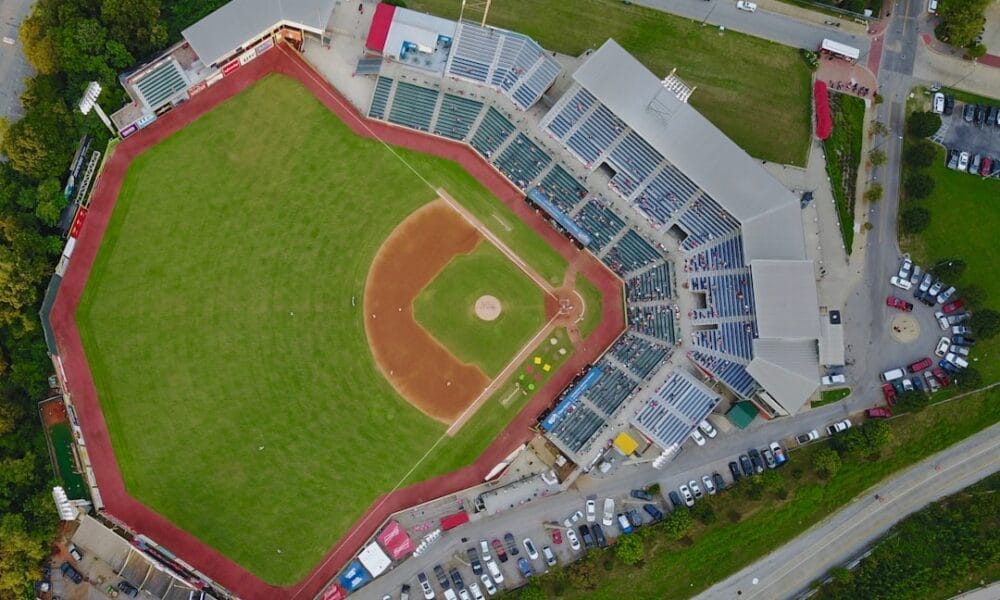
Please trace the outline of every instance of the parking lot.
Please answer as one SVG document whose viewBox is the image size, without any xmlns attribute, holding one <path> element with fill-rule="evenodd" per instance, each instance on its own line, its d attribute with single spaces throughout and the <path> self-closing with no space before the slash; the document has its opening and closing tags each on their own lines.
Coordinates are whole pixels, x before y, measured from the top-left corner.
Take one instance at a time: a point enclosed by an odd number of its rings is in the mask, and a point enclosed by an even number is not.
<svg viewBox="0 0 1000 600">
<path fill-rule="evenodd" d="M 972 105 L 949 98 L 942 116 L 942 127 L 933 138 L 948 149 L 949 160 L 953 154 L 969 153 L 970 162 L 976 155 L 980 155 L 980 165 L 984 158 L 989 157 L 991 164 L 991 176 L 1000 175 L 1000 137 L 1000 126 L 997 121 L 1000 110 L 1000 100 L 991 104 Z"/>
</svg>

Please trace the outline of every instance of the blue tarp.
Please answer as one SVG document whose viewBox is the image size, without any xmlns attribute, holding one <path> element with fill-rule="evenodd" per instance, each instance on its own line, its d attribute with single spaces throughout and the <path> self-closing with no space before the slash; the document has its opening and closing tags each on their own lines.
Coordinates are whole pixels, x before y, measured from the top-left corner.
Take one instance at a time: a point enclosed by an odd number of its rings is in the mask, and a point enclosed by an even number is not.
<svg viewBox="0 0 1000 600">
<path fill-rule="evenodd" d="M 344 573 L 340 575 L 339 580 L 342 587 L 349 592 L 353 592 L 372 581 L 372 577 L 362 565 L 359 560 L 354 560 L 348 566 Z"/>
<path fill-rule="evenodd" d="M 528 198 L 545 212 L 572 236 L 585 246 L 588 246 L 592 240 L 591 236 L 568 216 L 551 203 L 545 195 L 536 188 L 532 188 L 528 193 Z"/>
<path fill-rule="evenodd" d="M 576 384 L 569 391 L 545 419 L 540 426 L 546 431 L 551 430 L 565 415 L 568 409 L 591 387 L 596 383 L 603 373 L 602 369 L 598 367 L 594 367 Z"/>
</svg>

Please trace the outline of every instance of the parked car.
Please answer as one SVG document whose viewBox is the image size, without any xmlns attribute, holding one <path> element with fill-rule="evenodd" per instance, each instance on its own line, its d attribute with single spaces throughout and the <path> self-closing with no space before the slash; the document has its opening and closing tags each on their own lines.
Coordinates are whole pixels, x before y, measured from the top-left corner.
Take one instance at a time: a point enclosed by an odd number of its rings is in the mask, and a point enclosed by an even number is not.
<svg viewBox="0 0 1000 600">
<path fill-rule="evenodd" d="M 609 527 L 612 525 L 615 509 L 615 501 L 611 498 L 605 498 L 603 506 L 603 515 L 602 522 L 604 526 Z"/>
<path fill-rule="evenodd" d="M 702 484 L 709 495 L 715 495 L 716 491 L 714 483 L 710 475 L 703 475 L 702 478 Z"/>
<path fill-rule="evenodd" d="M 713 439 L 717 436 L 718 432 L 711 424 L 708 420 L 703 420 L 699 423 L 698 427 L 702 433 L 710 439 Z"/>
<path fill-rule="evenodd" d="M 653 500 L 652 495 L 648 491 L 641 489 L 633 489 L 630 493 L 631 497 L 642 500 L 649 501 Z"/>
<path fill-rule="evenodd" d="M 728 466 L 734 482 L 738 482 L 742 476 L 738 463 L 735 461 L 728 462 Z"/>
<path fill-rule="evenodd" d="M 946 353 L 948 349 L 951 345 L 951 340 L 947 337 L 941 337 L 935 349 L 935 355 L 939 357 L 943 357 Z"/>
<path fill-rule="evenodd" d="M 662 520 L 663 516 L 662 512 L 654 505 L 648 503 L 643 505 L 643 509 L 653 520 L 655 522 Z"/>
<path fill-rule="evenodd" d="M 884 398 L 887 404 L 891 406 L 896 395 L 896 392 L 894 388 L 891 383 L 886 383 L 881 388 Z"/>
<path fill-rule="evenodd" d="M 745 0 L 738 0 L 736 3 L 736 7 L 740 10 L 748 12 L 754 12 L 758 9 L 756 3 Z"/>
<path fill-rule="evenodd" d="M 465 587 L 464 581 L 460 573 L 456 568 L 452 568 L 449 572 L 452 581 L 456 588 L 457 589 L 461 589 Z"/>
<path fill-rule="evenodd" d="M 919 292 L 927 292 L 932 284 L 933 282 L 933 277 L 930 273 L 926 273 L 920 283 L 919 288 Z"/>
<path fill-rule="evenodd" d="M 502 572 L 498 566 L 494 562 L 490 561 L 487 565 L 487 569 L 489 573 L 492 578 L 496 583 L 500 584 L 504 582 L 504 576 Z"/>
<path fill-rule="evenodd" d="M 930 299 L 935 300 L 939 293 L 941 292 L 944 285 L 943 281 L 938 280 L 933 283 L 928 291 L 927 295 Z"/>
<path fill-rule="evenodd" d="M 79 562 L 83 560 L 83 556 L 81 552 L 78 547 L 74 543 L 70 543 L 67 548 L 68 552 L 75 560 Z"/>
<path fill-rule="evenodd" d="M 480 576 L 484 588 L 489 596 L 493 596 L 497 594 L 498 590 L 492 580 L 488 575 L 484 574 Z"/>
<path fill-rule="evenodd" d="M 957 325 L 963 323 L 969 319 L 971 315 L 965 311 L 955 313 L 946 317 L 950 325 Z"/>
<path fill-rule="evenodd" d="M 563 541 L 563 537 L 560 529 L 553 529 L 551 532 L 552 543 L 556 545 L 561 545 Z"/>
<path fill-rule="evenodd" d="M 701 435 L 697 429 L 691 432 L 690 437 L 699 446 L 704 446 L 706 442 L 705 438 Z"/>
<path fill-rule="evenodd" d="M 580 535 L 582 537 L 584 544 L 588 549 L 593 548 L 595 545 L 593 536 L 592 536 L 590 528 L 585 524 L 579 525 L 579 529 Z"/>
<path fill-rule="evenodd" d="M 494 538 L 492 541 L 492 545 L 495 553 L 498 559 L 502 563 L 506 563 L 508 559 L 507 554 L 503 545 L 499 539 Z"/>
<path fill-rule="evenodd" d="M 967 171 L 969 164 L 970 154 L 964 151 L 960 153 L 957 170 L 960 171 Z"/>
<path fill-rule="evenodd" d="M 488 562 L 492 560 L 490 550 L 490 544 L 485 540 L 480 540 L 480 544 L 479 548 L 481 556 L 483 562 Z"/>
<path fill-rule="evenodd" d="M 571 527 L 581 519 L 583 515 L 582 511 L 577 510 L 563 521 L 563 525 L 566 527 Z"/>
<path fill-rule="evenodd" d="M 701 489 L 696 480 L 690 480 L 688 484 L 689 487 L 696 500 L 703 498 L 704 494 Z"/>
<path fill-rule="evenodd" d="M 746 477 L 751 477 L 754 473 L 754 466 L 751 460 L 748 455 L 744 454 L 739 457 L 740 466 L 743 473 Z"/>
<path fill-rule="evenodd" d="M 852 426 L 850 419 L 845 419 L 832 424 L 827 427 L 827 433 L 832 436 L 833 435 L 840 432 L 845 431 Z"/>
<path fill-rule="evenodd" d="M 933 363 L 932 359 L 928 358 L 924 358 L 911 364 L 907 368 L 910 373 L 917 373 L 931 367 Z"/>
<path fill-rule="evenodd" d="M 886 300 L 886 305 L 889 307 L 898 309 L 904 312 L 911 312 L 913 309 L 913 304 L 894 296 L 889 296 Z"/>
<path fill-rule="evenodd" d="M 900 267 L 897 274 L 899 279 L 908 281 L 913 267 L 912 261 L 908 258 L 904 258 L 901 263 Z"/>
<path fill-rule="evenodd" d="M 433 567 L 433 571 L 438 582 L 440 587 L 445 590 L 451 588 L 451 583 L 446 573 L 441 565 L 436 565 Z"/>
<path fill-rule="evenodd" d="M 948 301 L 955 293 L 957 291 L 955 287 L 951 286 L 942 292 L 937 296 L 937 303 L 944 303 Z"/>
<path fill-rule="evenodd" d="M 945 94 L 944 115 L 948 116 L 952 115 L 954 110 L 955 100 L 953 96 Z"/>
<path fill-rule="evenodd" d="M 935 318 L 939 326 L 943 330 L 947 330 L 949 326 L 947 320 L 945 316 L 942 312 L 939 311 L 934 313 Z"/>
<path fill-rule="evenodd" d="M 715 471 L 712 475 L 713 481 L 718 492 L 723 492 L 726 488 L 725 481 L 721 474 Z"/>
<path fill-rule="evenodd" d="M 83 575 L 68 562 L 64 562 L 61 564 L 60 569 L 64 576 L 70 579 L 75 584 L 80 584 L 83 580 Z"/>
<path fill-rule="evenodd" d="M 471 547 L 467 549 L 467 553 L 473 573 L 477 575 L 481 574 L 483 570 L 481 561 L 480 561 L 478 553 L 475 547 Z"/>
<path fill-rule="evenodd" d="M 941 369 L 950 374 L 953 375 L 957 374 L 960 370 L 958 366 L 948 361 L 947 360 L 947 354 L 946 357 L 940 360 L 938 364 Z"/>
<path fill-rule="evenodd" d="M 524 538 L 522 543 L 529 558 L 533 560 L 538 559 L 538 553 L 534 545 L 532 540 L 529 538 Z"/>
<path fill-rule="evenodd" d="M 632 527 L 627 517 L 624 513 L 619 513 L 616 517 L 616 521 L 618 526 L 620 530 L 623 534 L 627 534 L 632 532 Z"/>
<path fill-rule="evenodd" d="M 777 441 L 770 442 L 769 448 L 773 456 L 777 466 L 782 466 L 787 460 L 787 456 L 784 450 L 781 446 Z"/>
<path fill-rule="evenodd" d="M 677 491 L 670 491 L 668 496 L 671 504 L 673 508 L 678 508 L 686 504 Z"/>
<path fill-rule="evenodd" d="M 902 379 L 901 382 L 904 391 L 912 391 L 914 388 L 913 384 L 911 380 L 907 378 L 908 379 Z"/>
<path fill-rule="evenodd" d="M 994 160 L 987 156 L 983 156 L 982 163 L 979 174 L 984 177 L 989 176 L 992 172 Z"/>
<path fill-rule="evenodd" d="M 754 448 L 748 449 L 748 454 L 753 465 L 754 471 L 758 474 L 763 473 L 765 469 L 765 464 L 758 450 Z"/>
<path fill-rule="evenodd" d="M 580 549 L 580 542 L 578 537 L 574 529 L 570 528 L 566 530 L 566 536 L 569 542 L 569 544 L 572 550 L 577 551 Z"/>
<path fill-rule="evenodd" d="M 945 109 L 945 97 L 943 93 L 938 92 L 933 95 L 932 112 L 939 114 L 943 114 Z"/>
<path fill-rule="evenodd" d="M 975 345 L 976 341 L 975 339 L 967 335 L 958 335 L 953 338 L 952 343 L 963 346 L 968 346 L 970 347 Z"/>
<path fill-rule="evenodd" d="M 588 523 L 592 523 L 596 521 L 596 498 L 588 498 L 586 502 L 586 515 Z"/>
<path fill-rule="evenodd" d="M 436 596 L 434 591 L 425 573 L 421 572 L 417 575 L 418 582 L 421 588 L 425 600 L 434 600 Z"/>
<path fill-rule="evenodd" d="M 644 523 L 644 521 L 640 514 L 638 510 L 634 508 L 630 508 L 625 514 L 633 528 L 641 527 Z"/>
<path fill-rule="evenodd" d="M 974 106 L 970 104 L 966 104 L 963 110 L 963 120 L 968 123 L 974 122 L 975 110 Z"/>
<path fill-rule="evenodd" d="M 817 430 L 813 430 L 796 436 L 796 440 L 798 444 L 804 444 L 815 440 L 819 438 L 819 434 Z"/>
<path fill-rule="evenodd" d="M 877 407 L 866 409 L 865 413 L 867 418 L 874 419 L 888 418 L 892 416 L 892 412 L 890 408 Z"/>
<path fill-rule="evenodd" d="M 962 369 L 967 368 L 968 364 L 967 360 L 963 357 L 959 355 L 953 353 L 949 353 L 945 356 L 944 360 Z"/>
<path fill-rule="evenodd" d="M 973 155 L 968 167 L 968 174 L 978 175 L 981 167 L 981 163 L 982 155 L 977 153 Z"/>
<path fill-rule="evenodd" d="M 520 558 L 517 563 L 519 570 L 523 578 L 527 579 L 533 576 L 533 571 L 530 564 L 526 558 Z"/>
<path fill-rule="evenodd" d="M 962 325 L 956 325 L 951 328 L 952 334 L 955 335 L 963 335 L 969 333 L 971 333 L 971 329 L 966 326 Z"/>
<path fill-rule="evenodd" d="M 932 393 L 942 389 L 940 384 L 931 371 L 925 371 L 924 374 L 928 387 Z"/>
<path fill-rule="evenodd" d="M 958 345 L 953 344 L 949 350 L 951 353 L 965 357 L 969 355 L 970 351 L 969 347 Z"/>
<path fill-rule="evenodd" d="M 846 383 L 846 376 L 843 374 L 835 374 L 833 375 L 826 375 L 821 378 L 821 383 L 827 386 L 838 385 Z"/>
<path fill-rule="evenodd" d="M 892 276 L 890 279 L 890 284 L 901 289 L 906 290 L 911 290 L 912 286 L 908 279 L 900 278 L 896 276 Z"/>
<path fill-rule="evenodd" d="M 506 545 L 507 549 L 511 556 L 517 556 L 519 552 L 514 536 L 509 532 L 504 535 L 504 541 Z"/>
<path fill-rule="evenodd" d="M 542 554 L 545 560 L 547 566 L 553 566 L 557 563 L 555 555 L 550 547 L 546 545 L 542 547 Z"/>
<path fill-rule="evenodd" d="M 950 378 L 945 371 L 940 368 L 937 368 L 932 371 L 934 376 L 938 381 L 942 387 L 947 387 L 951 384 Z"/>
<path fill-rule="evenodd" d="M 603 548 L 607 547 L 608 543 L 602 528 L 600 524 L 595 523 L 592 529 L 595 540 L 598 546 Z"/>
<path fill-rule="evenodd" d="M 468 589 L 469 592 L 472 596 L 472 600 L 484 600 L 484 596 L 477 582 L 474 581 L 469 584 Z"/>
<path fill-rule="evenodd" d="M 952 169 L 953 170 L 957 168 L 959 157 L 959 152 L 956 148 L 949 151 L 947 162 L 946 165 L 948 169 Z"/>
<path fill-rule="evenodd" d="M 761 449 L 761 454 L 766 464 L 769 469 L 773 469 L 777 467 L 777 464 L 769 448 Z"/>
<path fill-rule="evenodd" d="M 683 499 L 684 504 L 689 508 L 694 506 L 694 497 L 690 488 L 685 484 L 681 484 L 678 489 Z"/>
</svg>

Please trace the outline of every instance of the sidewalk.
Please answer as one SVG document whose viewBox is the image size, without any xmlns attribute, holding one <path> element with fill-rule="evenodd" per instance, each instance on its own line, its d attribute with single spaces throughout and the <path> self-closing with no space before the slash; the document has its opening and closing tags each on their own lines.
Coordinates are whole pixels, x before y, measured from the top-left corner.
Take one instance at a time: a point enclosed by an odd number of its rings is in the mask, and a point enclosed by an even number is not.
<svg viewBox="0 0 1000 600">
<path fill-rule="evenodd" d="M 957 56 L 937 53 L 927 45 L 926 40 L 919 46 L 913 74 L 915 78 L 938 83 L 944 86 L 957 88 L 992 98 L 1000 98 L 1000 73 L 994 68 L 980 62 L 967 61 Z"/>
</svg>

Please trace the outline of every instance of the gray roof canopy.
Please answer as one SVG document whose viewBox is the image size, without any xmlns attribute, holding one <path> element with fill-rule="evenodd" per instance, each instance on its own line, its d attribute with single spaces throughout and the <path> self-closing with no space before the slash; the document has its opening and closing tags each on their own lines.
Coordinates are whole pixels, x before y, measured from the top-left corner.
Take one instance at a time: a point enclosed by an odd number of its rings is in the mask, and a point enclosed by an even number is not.
<svg viewBox="0 0 1000 600">
<path fill-rule="evenodd" d="M 181 32 L 206 66 L 215 63 L 247 43 L 264 34 L 278 24 L 284 22 L 316 32 L 324 32 L 336 0 L 233 0 Z"/>
</svg>

